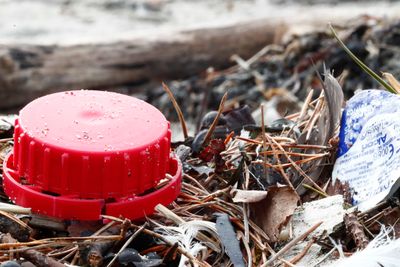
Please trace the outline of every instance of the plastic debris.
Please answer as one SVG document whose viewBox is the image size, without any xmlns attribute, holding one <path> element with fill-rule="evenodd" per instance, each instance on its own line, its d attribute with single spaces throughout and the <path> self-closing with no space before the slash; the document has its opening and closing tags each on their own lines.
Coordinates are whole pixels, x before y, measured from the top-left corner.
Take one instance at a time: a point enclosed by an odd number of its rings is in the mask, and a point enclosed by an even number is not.
<svg viewBox="0 0 400 267">
<path fill-rule="evenodd" d="M 381 201 L 399 186 L 396 182 L 399 180 L 400 166 L 400 137 L 398 133 L 400 128 L 400 97 L 396 95 L 383 91 L 377 90 L 365 90 L 356 95 L 348 101 L 347 105 L 343 113 L 342 123 L 340 133 L 339 156 L 335 164 L 332 176 L 334 182 L 338 180 L 343 183 L 348 183 L 352 192 L 352 197 L 353 205 L 357 205 L 361 211 L 374 207 L 377 203 Z"/>
<path fill-rule="evenodd" d="M 301 206 L 297 208 L 294 213 L 291 221 L 293 226 L 293 236 L 295 237 L 301 235 L 304 231 L 310 227 L 315 224 L 323 218 L 323 224 L 318 228 L 315 231 L 316 234 L 322 234 L 325 230 L 327 234 L 331 234 L 334 230 L 335 226 L 343 222 L 343 216 L 345 215 L 345 211 L 343 207 L 344 203 L 342 195 L 336 195 L 330 197 L 310 202 L 305 203 Z"/>
<path fill-rule="evenodd" d="M 371 241 L 369 245 L 363 251 L 357 252 L 350 257 L 341 259 L 328 266 L 330 267 L 342 267 L 353 266 L 374 267 L 378 267 L 382 266 L 389 267 L 396 267 L 400 265 L 399 254 L 400 256 L 400 239 L 393 240 L 388 237 L 387 229 L 383 229 L 381 233 Z"/>
</svg>

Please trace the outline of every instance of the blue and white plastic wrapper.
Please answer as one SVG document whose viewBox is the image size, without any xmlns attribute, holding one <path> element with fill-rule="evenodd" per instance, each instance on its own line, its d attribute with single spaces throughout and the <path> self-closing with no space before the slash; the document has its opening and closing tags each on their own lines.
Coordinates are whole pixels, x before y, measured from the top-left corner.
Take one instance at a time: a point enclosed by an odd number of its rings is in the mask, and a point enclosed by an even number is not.
<svg viewBox="0 0 400 267">
<path fill-rule="evenodd" d="M 398 186 L 396 182 L 399 180 L 400 174 L 400 96 L 380 90 L 366 90 L 357 94 L 347 102 L 347 105 L 343 113 L 341 127 L 339 135 L 340 139 L 338 157 L 335 164 L 332 176 L 334 182 L 338 180 L 343 183 L 348 182 L 353 194 L 353 205 L 357 205 L 359 210 L 363 211 L 373 207 L 388 196 L 392 188 Z"/>
</svg>

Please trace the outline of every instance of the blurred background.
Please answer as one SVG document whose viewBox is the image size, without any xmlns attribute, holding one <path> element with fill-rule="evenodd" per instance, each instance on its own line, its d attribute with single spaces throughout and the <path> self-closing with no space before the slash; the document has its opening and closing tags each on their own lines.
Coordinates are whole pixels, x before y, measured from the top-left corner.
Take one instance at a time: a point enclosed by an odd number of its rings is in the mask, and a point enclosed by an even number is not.
<svg viewBox="0 0 400 267">
<path fill-rule="evenodd" d="M 202 116 L 210 110 L 216 110 L 223 93 L 228 92 L 227 109 L 247 105 L 256 117 L 260 104 L 264 102 L 268 114 L 267 122 L 297 110 L 312 87 L 317 97 L 321 87 L 315 72 L 321 72 L 325 66 L 333 71 L 335 76 L 340 76 L 346 97 L 352 96 L 355 90 L 380 87 L 354 64 L 338 45 L 329 30 L 328 23 L 332 23 L 351 50 L 377 72 L 386 71 L 400 77 L 400 29 L 398 20 L 400 8 L 400 1 L 300 0 L 296 1 L 282 0 L 39 0 L 0 0 L 0 109 L 2 113 L 15 113 L 28 102 L 40 96 L 53 92 L 85 88 L 116 91 L 136 96 L 160 108 L 169 120 L 178 120 L 175 111 L 161 84 L 163 80 L 170 88 L 181 107 L 192 132 L 199 127 Z"/>
<path fill-rule="evenodd" d="M 19 43 L 40 44 L 58 44 L 63 45 L 99 42 L 110 42 L 120 40 L 128 40 L 133 37 L 141 36 L 174 30 L 214 27 L 258 19 L 267 19 L 289 23 L 306 22 L 308 23 L 326 21 L 336 22 L 362 15 L 386 17 L 396 17 L 400 10 L 400 1 L 346 0 L 225 0 L 98 0 L 0 0 L 0 43 L 5 44 Z"/>
</svg>

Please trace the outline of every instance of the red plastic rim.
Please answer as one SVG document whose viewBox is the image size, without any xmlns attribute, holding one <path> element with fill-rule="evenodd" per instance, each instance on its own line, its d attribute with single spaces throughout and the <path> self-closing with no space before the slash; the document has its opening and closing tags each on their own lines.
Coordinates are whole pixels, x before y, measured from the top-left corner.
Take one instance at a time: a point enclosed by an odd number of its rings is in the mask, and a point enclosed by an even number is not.
<svg viewBox="0 0 400 267">
<path fill-rule="evenodd" d="M 4 192 L 17 204 L 32 208 L 32 212 L 65 219 L 90 220 L 98 220 L 101 214 L 126 217 L 133 220 L 153 213 L 155 205 L 160 204 L 169 205 L 180 193 L 182 168 L 178 159 L 170 156 L 171 131 L 169 123 L 161 112 L 153 106 L 137 98 L 111 92 L 87 90 L 79 90 L 51 94 L 34 100 L 21 110 L 15 124 L 13 153 L 9 155 L 4 163 Z M 165 177 L 173 177 L 167 181 Z"/>
<path fill-rule="evenodd" d="M 176 158 L 171 158 L 169 166 L 169 172 L 173 178 L 160 188 L 146 194 L 125 196 L 125 197 L 107 201 L 103 199 L 82 199 L 75 196 L 55 196 L 39 190 L 34 186 L 21 184 L 22 181 L 13 167 L 13 154 L 9 154 L 4 161 L 3 176 L 4 189 L 6 193 L 12 201 L 19 205 L 29 207 L 35 212 L 49 216 L 65 219 L 86 220 L 97 220 L 101 219 L 101 215 L 109 215 L 117 217 L 121 216 L 132 219 L 138 219 L 154 213 L 154 209 L 157 204 L 168 205 L 177 198 L 181 189 L 181 185 L 182 167 L 180 161 Z"/>
<path fill-rule="evenodd" d="M 119 198 L 134 194 L 139 195 L 153 188 L 165 177 L 170 159 L 170 144 L 171 132 L 169 128 L 169 123 L 161 112 L 150 104 L 136 98 L 116 93 L 110 92 L 87 90 L 79 90 L 52 94 L 36 99 L 24 107 L 20 112 L 19 117 L 16 121 L 14 135 L 13 168 L 26 183 L 36 187 L 41 190 L 62 196 L 75 195 L 80 198 L 99 199 Z"/>
</svg>

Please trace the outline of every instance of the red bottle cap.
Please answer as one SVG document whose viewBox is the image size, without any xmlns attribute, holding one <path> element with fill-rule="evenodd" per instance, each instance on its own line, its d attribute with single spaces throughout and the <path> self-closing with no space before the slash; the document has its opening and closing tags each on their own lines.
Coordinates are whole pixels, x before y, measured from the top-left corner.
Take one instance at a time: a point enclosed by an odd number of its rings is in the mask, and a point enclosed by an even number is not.
<svg viewBox="0 0 400 267">
<path fill-rule="evenodd" d="M 168 122 L 159 110 L 144 101 L 128 96 L 110 92 L 79 90 L 52 94 L 37 99 L 23 108 L 16 122 L 14 137 L 14 149 L 4 162 L 4 188 L 7 195 L 17 204 L 31 208 L 35 212 L 64 219 L 97 220 L 103 214 L 126 217 L 134 219 L 153 213 L 155 205 L 160 204 L 168 205 L 179 195 L 182 169 L 179 160 L 170 156 L 170 140 L 171 134 Z"/>
</svg>

